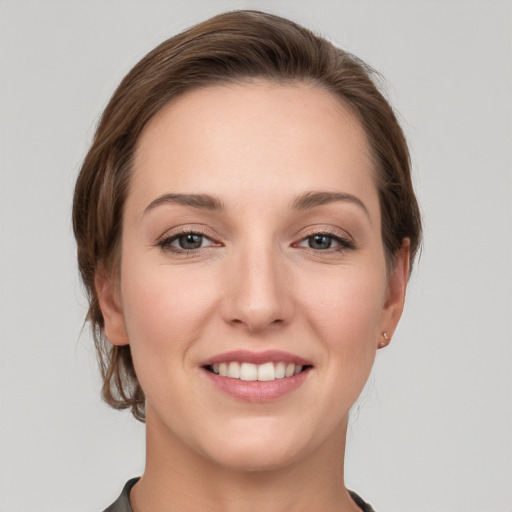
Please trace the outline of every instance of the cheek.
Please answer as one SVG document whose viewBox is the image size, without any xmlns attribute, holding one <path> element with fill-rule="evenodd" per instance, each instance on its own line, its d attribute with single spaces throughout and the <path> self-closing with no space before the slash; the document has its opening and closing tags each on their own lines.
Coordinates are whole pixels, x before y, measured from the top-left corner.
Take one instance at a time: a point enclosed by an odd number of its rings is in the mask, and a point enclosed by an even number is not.
<svg viewBox="0 0 512 512">
<path fill-rule="evenodd" d="M 378 335 L 379 322 L 385 300 L 386 284 L 385 278 L 382 273 L 363 270 L 359 271 L 351 269 L 339 269 L 339 272 L 329 274 L 323 279 L 315 279 L 315 287 L 307 282 L 303 283 L 303 311 L 310 311 L 312 321 L 318 331 L 323 333 L 329 338 L 334 337 L 340 340 L 359 339 L 362 343 L 366 337 Z"/>
<path fill-rule="evenodd" d="M 183 268 L 160 265 L 138 265 L 134 262 L 127 261 L 123 268 L 125 278 L 121 278 L 122 304 L 128 336 L 134 357 L 139 365 L 144 361 L 155 360 L 163 361 L 164 356 L 179 354 L 183 355 L 186 351 L 200 336 L 204 326 L 213 310 L 217 299 L 214 286 L 202 286 L 203 280 L 200 271 L 192 273 Z"/>
<path fill-rule="evenodd" d="M 374 361 L 378 341 L 381 316 L 385 299 L 386 285 L 385 274 L 375 271 L 348 269 L 341 269 L 321 286 L 310 287 L 308 294 L 301 294 L 304 299 L 302 310 L 308 318 L 309 327 L 323 346 L 324 362 L 328 368 L 330 385 L 339 389 L 341 394 L 346 395 L 347 402 L 355 401 L 367 379 Z"/>
</svg>

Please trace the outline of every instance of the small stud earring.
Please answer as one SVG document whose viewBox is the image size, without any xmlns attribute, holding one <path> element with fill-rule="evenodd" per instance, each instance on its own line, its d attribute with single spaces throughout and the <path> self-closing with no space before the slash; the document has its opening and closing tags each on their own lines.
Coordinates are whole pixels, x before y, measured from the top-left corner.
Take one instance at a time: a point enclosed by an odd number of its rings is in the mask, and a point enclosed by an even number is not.
<svg viewBox="0 0 512 512">
<path fill-rule="evenodd" d="M 382 333 L 384 340 L 382 341 L 378 344 L 378 348 L 383 348 L 387 346 L 389 344 L 390 340 L 390 336 L 388 332 L 384 332 Z"/>
</svg>

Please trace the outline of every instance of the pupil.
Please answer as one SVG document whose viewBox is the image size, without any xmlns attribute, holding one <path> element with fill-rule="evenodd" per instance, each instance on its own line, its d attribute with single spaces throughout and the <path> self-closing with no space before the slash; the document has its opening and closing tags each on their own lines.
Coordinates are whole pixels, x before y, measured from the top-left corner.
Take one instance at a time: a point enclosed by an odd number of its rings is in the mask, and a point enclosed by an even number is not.
<svg viewBox="0 0 512 512">
<path fill-rule="evenodd" d="M 309 241 L 309 244 L 310 248 L 319 249 L 327 249 L 331 247 L 332 240 L 331 237 L 323 235 L 316 235 L 312 237 L 311 237 Z"/>
<path fill-rule="evenodd" d="M 179 237 L 179 245 L 184 249 L 195 249 L 200 247 L 202 243 L 202 236 L 195 234 L 187 234 Z"/>
</svg>

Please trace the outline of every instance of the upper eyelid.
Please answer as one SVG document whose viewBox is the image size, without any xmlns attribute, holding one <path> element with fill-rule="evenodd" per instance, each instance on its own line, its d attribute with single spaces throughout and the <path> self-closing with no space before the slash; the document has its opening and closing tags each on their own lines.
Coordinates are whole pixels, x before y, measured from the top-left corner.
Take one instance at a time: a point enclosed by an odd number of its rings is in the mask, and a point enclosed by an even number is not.
<svg viewBox="0 0 512 512">
<path fill-rule="evenodd" d="M 346 230 L 342 228 L 336 227 L 328 227 L 309 226 L 300 230 L 302 231 L 306 229 L 306 233 L 302 234 L 301 240 L 317 235 L 324 235 L 329 236 L 343 240 L 354 241 L 354 237 Z"/>
<path fill-rule="evenodd" d="M 185 231 L 183 232 L 179 232 L 168 236 L 163 238 L 164 242 L 166 240 L 176 240 L 182 237 L 182 236 L 193 235 L 197 235 L 214 243 L 216 243 L 211 237 L 203 233 L 198 232 L 194 231 Z"/>
<path fill-rule="evenodd" d="M 197 254 L 201 251 L 221 246 L 221 244 L 211 237 L 204 234 L 196 230 L 184 230 L 163 236 L 157 240 L 155 246 L 159 248 L 162 251 L 168 253 L 173 253 L 176 255 L 184 254 L 188 255 Z M 190 234 L 195 234 L 200 236 L 209 242 L 206 246 L 188 249 L 173 245 L 181 237 Z"/>
<path fill-rule="evenodd" d="M 164 233 L 157 238 L 157 243 L 167 240 L 171 239 L 175 239 L 181 236 L 189 234 L 196 234 L 207 238 L 213 242 L 218 242 L 217 237 L 208 229 L 204 227 L 200 227 L 190 226 L 191 227 L 180 228 L 176 227 L 176 228 L 167 229 Z"/>
<path fill-rule="evenodd" d="M 333 239 L 337 243 L 342 246 L 346 247 L 355 246 L 354 242 L 351 238 L 345 237 L 340 236 L 335 234 L 323 232 L 316 232 L 301 238 L 299 241 L 291 245 L 297 245 L 303 243 L 313 237 L 318 235 L 322 236 L 326 236 Z"/>
<path fill-rule="evenodd" d="M 310 234 L 309 234 L 301 238 L 299 241 L 303 241 L 316 236 L 325 236 L 331 238 L 335 240 L 344 241 L 348 241 L 349 239 L 348 237 L 344 237 L 330 232 L 315 232 Z"/>
</svg>

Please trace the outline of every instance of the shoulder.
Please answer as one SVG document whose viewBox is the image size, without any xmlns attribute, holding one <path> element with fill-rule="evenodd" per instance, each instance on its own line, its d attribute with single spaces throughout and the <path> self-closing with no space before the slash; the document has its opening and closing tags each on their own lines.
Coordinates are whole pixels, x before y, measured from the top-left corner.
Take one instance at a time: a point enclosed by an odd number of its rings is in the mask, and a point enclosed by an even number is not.
<svg viewBox="0 0 512 512">
<path fill-rule="evenodd" d="M 126 483 L 120 495 L 114 503 L 113 503 L 106 509 L 102 512 L 133 512 L 132 508 L 130 504 L 129 496 L 132 488 L 139 479 L 140 478 L 133 478 Z"/>
<path fill-rule="evenodd" d="M 119 497 L 107 508 L 102 512 L 133 512 L 129 498 L 131 489 L 139 479 L 139 477 L 130 480 L 126 483 Z M 373 508 L 367 503 L 356 493 L 352 491 L 348 492 L 356 504 L 361 508 L 362 512 L 375 512 Z"/>
<path fill-rule="evenodd" d="M 365 502 L 358 494 L 354 492 L 349 490 L 348 492 L 354 501 L 362 511 L 363 512 L 375 512 L 371 505 Z"/>
</svg>

